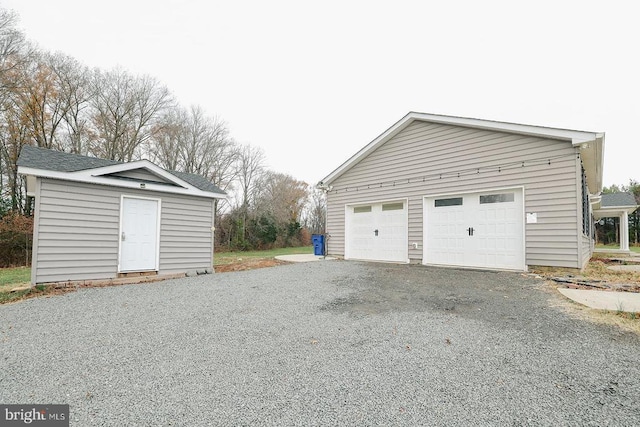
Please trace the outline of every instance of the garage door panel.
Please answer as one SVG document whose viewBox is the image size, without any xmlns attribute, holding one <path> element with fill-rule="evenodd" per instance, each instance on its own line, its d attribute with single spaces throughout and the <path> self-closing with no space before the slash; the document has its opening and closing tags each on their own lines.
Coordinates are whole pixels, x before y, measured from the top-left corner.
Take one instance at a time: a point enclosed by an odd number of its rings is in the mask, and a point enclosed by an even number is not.
<svg viewBox="0 0 640 427">
<path fill-rule="evenodd" d="M 448 196 L 435 198 L 431 197 L 425 198 L 424 247 L 424 263 L 460 266 L 491 268 L 520 269 L 524 268 L 524 211 L 522 189 L 513 189 L 490 193 L 472 193 L 456 196 L 455 206 L 447 206 L 448 201 L 454 201 L 454 196 Z"/>
<path fill-rule="evenodd" d="M 392 201 L 381 203 L 374 203 L 364 206 L 346 206 L 346 222 L 345 229 L 346 235 L 345 258 L 352 259 L 398 262 L 408 262 L 408 210 L 406 201 Z"/>
</svg>

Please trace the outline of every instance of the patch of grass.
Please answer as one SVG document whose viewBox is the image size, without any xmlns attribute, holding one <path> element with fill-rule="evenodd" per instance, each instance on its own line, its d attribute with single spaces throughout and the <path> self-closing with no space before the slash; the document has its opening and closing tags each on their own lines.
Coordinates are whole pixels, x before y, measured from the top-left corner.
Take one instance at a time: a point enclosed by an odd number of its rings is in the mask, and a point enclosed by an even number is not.
<svg viewBox="0 0 640 427">
<path fill-rule="evenodd" d="M 606 245 L 599 244 L 595 246 L 596 253 L 598 249 L 619 249 L 619 245 L 615 244 L 612 244 Z M 630 251 L 636 253 L 640 253 L 640 246 L 630 246 Z"/>
<path fill-rule="evenodd" d="M 588 264 L 581 276 L 593 279 L 602 280 L 612 283 L 640 284 L 640 272 L 636 271 L 621 271 L 608 269 L 607 267 L 611 265 L 602 260 L 594 257 Z"/>
<path fill-rule="evenodd" d="M 18 267 L 16 268 L 8 268 L 0 269 L 0 304 L 13 302 L 29 298 L 52 294 L 61 292 L 51 286 L 42 285 L 30 286 L 31 273 L 31 269 L 27 267 Z M 27 288 L 11 292 L 12 289 L 25 287 Z"/>
<path fill-rule="evenodd" d="M 611 283 L 624 284 L 640 284 L 640 272 L 636 271 L 631 271 L 611 270 L 606 267 L 618 264 L 607 262 L 607 258 L 593 257 L 589 262 L 583 272 L 577 269 L 557 267 L 532 267 L 531 272 L 539 274 L 546 277 L 563 276 L 579 277 L 590 280 L 598 280 Z"/>
<path fill-rule="evenodd" d="M 30 283 L 31 277 L 31 269 L 27 267 L 17 267 L 15 268 L 4 268 L 0 269 L 0 287 L 7 285 L 14 287 L 21 284 Z"/>
<path fill-rule="evenodd" d="M 251 259 L 255 260 L 262 259 L 271 259 L 281 255 L 304 254 L 313 253 L 313 246 L 302 246 L 304 247 L 281 248 L 269 250 L 255 251 L 220 252 L 216 252 L 214 255 L 214 266 L 219 266 L 236 263 L 240 260 L 244 260 Z"/>
<path fill-rule="evenodd" d="M 45 295 L 52 293 L 56 291 L 54 288 L 43 285 L 36 285 L 36 286 L 14 292 L 9 291 L 16 286 L 10 286 L 12 288 L 0 291 L 0 304 L 13 302 L 28 298 L 30 298 Z"/>
</svg>

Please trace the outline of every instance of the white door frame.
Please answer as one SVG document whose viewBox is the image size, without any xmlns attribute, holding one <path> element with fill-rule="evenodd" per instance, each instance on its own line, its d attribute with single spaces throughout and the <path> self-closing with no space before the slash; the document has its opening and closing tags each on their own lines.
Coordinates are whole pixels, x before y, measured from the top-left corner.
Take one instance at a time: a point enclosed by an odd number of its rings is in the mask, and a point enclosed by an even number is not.
<svg viewBox="0 0 640 427">
<path fill-rule="evenodd" d="M 423 257 L 422 264 L 427 265 L 434 265 L 429 263 L 426 256 L 428 243 L 427 244 L 428 234 L 428 217 L 427 200 L 429 199 L 453 196 L 476 195 L 514 190 L 518 190 L 521 191 L 522 197 L 522 248 L 522 266 L 516 271 L 527 271 L 528 267 L 526 261 L 526 222 L 524 216 L 526 215 L 525 204 L 525 186 L 510 186 L 508 187 L 497 187 L 473 191 L 462 191 L 446 193 L 440 193 L 423 196 Z M 480 268 L 482 267 L 469 266 L 469 268 Z M 460 268 L 465 268 L 460 266 L 453 266 L 451 267 Z M 489 269 L 496 270 L 495 268 L 487 268 Z"/>
<path fill-rule="evenodd" d="M 160 239 L 161 209 L 161 198 L 142 197 L 140 196 L 121 194 L 120 207 L 119 229 L 118 238 L 118 273 L 125 272 L 121 269 L 122 245 L 122 241 L 121 237 L 123 232 L 124 202 L 124 198 L 135 199 L 148 200 L 157 202 L 156 225 L 156 242 L 155 265 L 153 270 L 158 271 L 159 267 Z M 130 272 L 134 270 L 126 270 Z"/>
</svg>

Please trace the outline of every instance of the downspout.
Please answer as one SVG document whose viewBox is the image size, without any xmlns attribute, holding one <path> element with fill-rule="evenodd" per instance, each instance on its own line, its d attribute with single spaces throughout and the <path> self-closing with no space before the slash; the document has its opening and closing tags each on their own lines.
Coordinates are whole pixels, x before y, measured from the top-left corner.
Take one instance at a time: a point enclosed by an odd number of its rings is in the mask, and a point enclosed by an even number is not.
<svg viewBox="0 0 640 427">
<path fill-rule="evenodd" d="M 324 209 L 325 213 L 324 222 L 324 230 L 323 234 L 324 236 L 323 247 L 324 259 L 326 259 L 328 252 L 328 241 L 331 235 L 327 232 L 328 212 L 328 194 L 332 189 L 333 187 L 329 185 L 325 185 L 321 180 L 315 187 L 319 189 L 324 192 L 325 198 L 325 205 Z"/>
<path fill-rule="evenodd" d="M 211 230 L 212 236 L 211 240 L 212 244 L 211 263 L 211 273 L 215 272 L 215 232 L 216 228 L 215 227 L 215 223 L 217 211 L 217 207 L 218 199 L 213 199 L 212 202 L 212 211 L 213 216 L 211 226 Z"/>
<path fill-rule="evenodd" d="M 576 185 L 575 183 L 576 193 L 580 196 L 577 198 L 576 209 L 576 239 L 577 249 L 576 253 L 577 257 L 577 268 L 583 271 L 587 264 L 583 264 L 584 254 L 583 240 L 583 207 L 584 203 L 583 196 L 583 183 L 584 175 L 579 147 L 577 150 L 575 173 L 576 177 Z"/>
</svg>

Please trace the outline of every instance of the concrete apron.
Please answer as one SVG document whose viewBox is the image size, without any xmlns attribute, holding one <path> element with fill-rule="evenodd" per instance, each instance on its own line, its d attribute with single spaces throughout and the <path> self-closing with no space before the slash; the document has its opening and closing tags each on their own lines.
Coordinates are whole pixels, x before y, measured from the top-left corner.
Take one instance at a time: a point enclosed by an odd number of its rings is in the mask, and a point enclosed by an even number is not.
<svg viewBox="0 0 640 427">
<path fill-rule="evenodd" d="M 331 257 L 317 256 L 313 254 L 297 254 L 293 255 L 282 255 L 274 257 L 279 260 L 291 262 L 309 262 L 316 261 L 331 260 L 336 259 Z"/>
<path fill-rule="evenodd" d="M 583 305 L 596 309 L 626 312 L 640 312 L 640 293 L 603 291 L 565 288 L 558 288 L 558 291 L 568 298 Z"/>
</svg>

